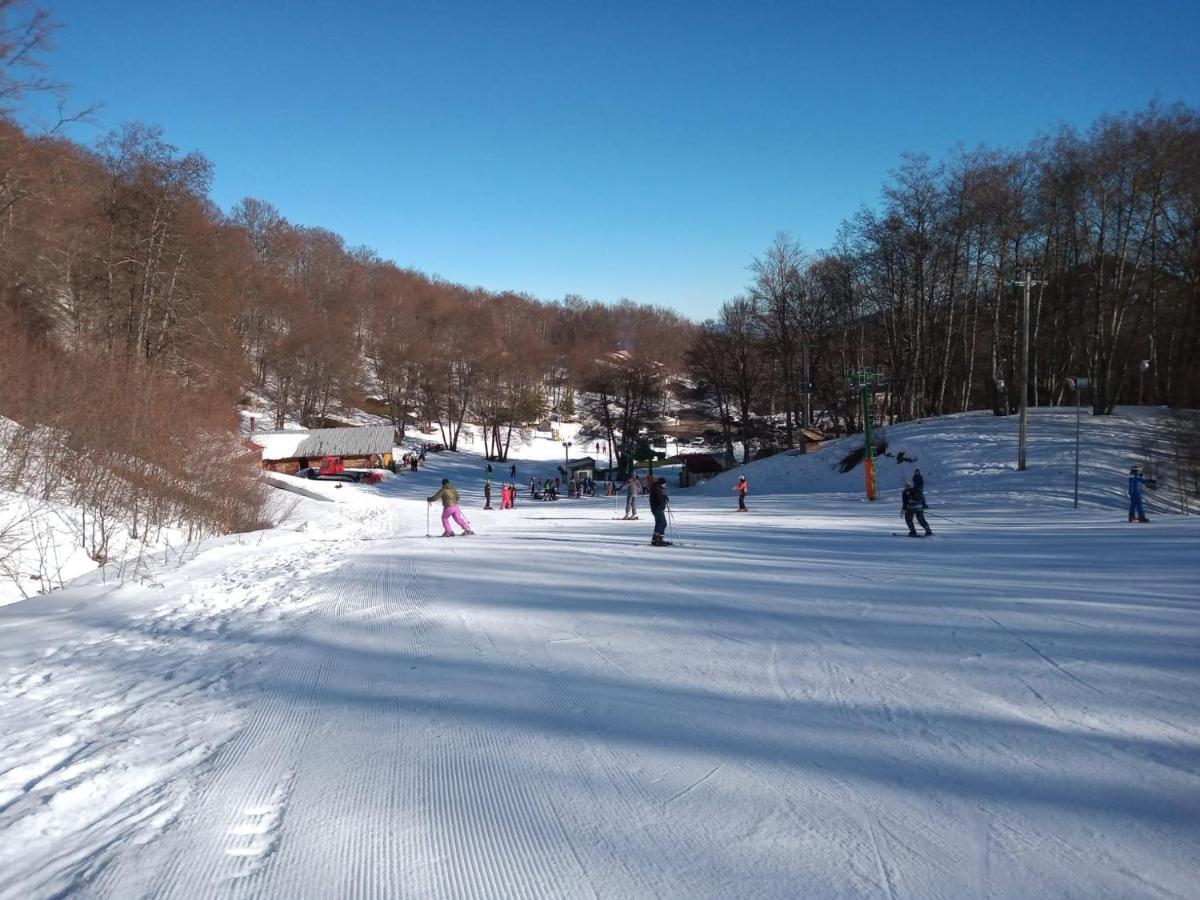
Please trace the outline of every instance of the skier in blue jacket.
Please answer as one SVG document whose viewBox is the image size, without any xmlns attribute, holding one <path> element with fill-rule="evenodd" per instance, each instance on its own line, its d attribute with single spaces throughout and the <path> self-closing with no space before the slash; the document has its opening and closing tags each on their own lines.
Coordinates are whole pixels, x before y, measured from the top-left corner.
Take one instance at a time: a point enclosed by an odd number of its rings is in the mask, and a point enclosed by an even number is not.
<svg viewBox="0 0 1200 900">
<path fill-rule="evenodd" d="M 1146 523 L 1150 520 L 1146 517 L 1143 504 L 1142 493 L 1144 482 L 1144 478 L 1138 466 L 1131 467 L 1128 483 L 1128 490 L 1130 502 L 1129 508 L 1128 521 L 1135 522 Z"/>
</svg>

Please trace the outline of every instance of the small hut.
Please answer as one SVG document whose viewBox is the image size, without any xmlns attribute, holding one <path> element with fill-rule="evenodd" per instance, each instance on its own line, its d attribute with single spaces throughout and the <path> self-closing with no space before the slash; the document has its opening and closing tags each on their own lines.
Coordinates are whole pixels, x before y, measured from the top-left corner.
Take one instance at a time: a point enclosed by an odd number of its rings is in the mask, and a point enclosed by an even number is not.
<svg viewBox="0 0 1200 900">
<path fill-rule="evenodd" d="M 687 454 L 679 457 L 682 463 L 680 471 L 680 487 L 686 488 L 710 478 L 724 470 L 722 465 L 712 454 L 700 454 Z"/>
<path fill-rule="evenodd" d="M 566 464 L 565 469 L 568 481 L 577 481 L 595 477 L 596 462 L 592 457 L 581 457 L 583 458 L 569 460 Z"/>
</svg>

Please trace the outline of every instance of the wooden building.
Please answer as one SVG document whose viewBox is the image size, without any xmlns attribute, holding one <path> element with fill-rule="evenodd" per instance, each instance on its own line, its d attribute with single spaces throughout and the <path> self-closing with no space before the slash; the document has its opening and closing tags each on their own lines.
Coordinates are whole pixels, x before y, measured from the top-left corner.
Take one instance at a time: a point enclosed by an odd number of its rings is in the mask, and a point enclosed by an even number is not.
<svg viewBox="0 0 1200 900">
<path fill-rule="evenodd" d="M 261 449 L 262 469 L 288 474 L 295 474 L 305 468 L 318 465 L 324 456 L 339 456 L 348 468 L 390 468 L 394 445 L 394 428 L 390 425 L 375 426 L 251 432 L 248 441 Z"/>
</svg>

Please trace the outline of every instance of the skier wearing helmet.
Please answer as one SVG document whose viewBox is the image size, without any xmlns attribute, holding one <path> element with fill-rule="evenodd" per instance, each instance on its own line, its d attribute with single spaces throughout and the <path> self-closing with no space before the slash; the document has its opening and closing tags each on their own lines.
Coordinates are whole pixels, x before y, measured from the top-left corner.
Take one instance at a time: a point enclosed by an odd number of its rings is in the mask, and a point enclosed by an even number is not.
<svg viewBox="0 0 1200 900">
<path fill-rule="evenodd" d="M 748 488 L 747 478 L 743 475 L 740 475 L 734 489 L 738 495 L 738 506 L 737 511 L 742 512 L 748 511 L 745 502 L 745 498 Z"/>
<path fill-rule="evenodd" d="M 913 538 L 918 536 L 914 524 L 914 518 L 924 529 L 925 536 L 931 536 L 932 532 L 924 516 L 926 505 L 923 493 L 910 481 L 906 481 L 902 496 L 902 511 L 908 530 L 908 535 Z"/>
</svg>

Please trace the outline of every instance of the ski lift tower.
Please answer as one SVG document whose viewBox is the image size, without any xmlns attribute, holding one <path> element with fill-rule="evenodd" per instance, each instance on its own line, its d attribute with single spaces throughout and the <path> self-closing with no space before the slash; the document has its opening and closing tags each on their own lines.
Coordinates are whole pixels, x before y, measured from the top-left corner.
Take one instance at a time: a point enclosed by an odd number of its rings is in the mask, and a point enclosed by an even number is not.
<svg viewBox="0 0 1200 900">
<path fill-rule="evenodd" d="M 884 377 L 881 373 L 864 370 L 860 370 L 851 376 L 851 384 L 859 390 L 864 428 L 864 468 L 866 496 L 869 501 L 875 501 L 877 497 L 874 461 L 875 455 L 873 424 L 875 408 L 875 392 L 877 384 Z"/>
</svg>

